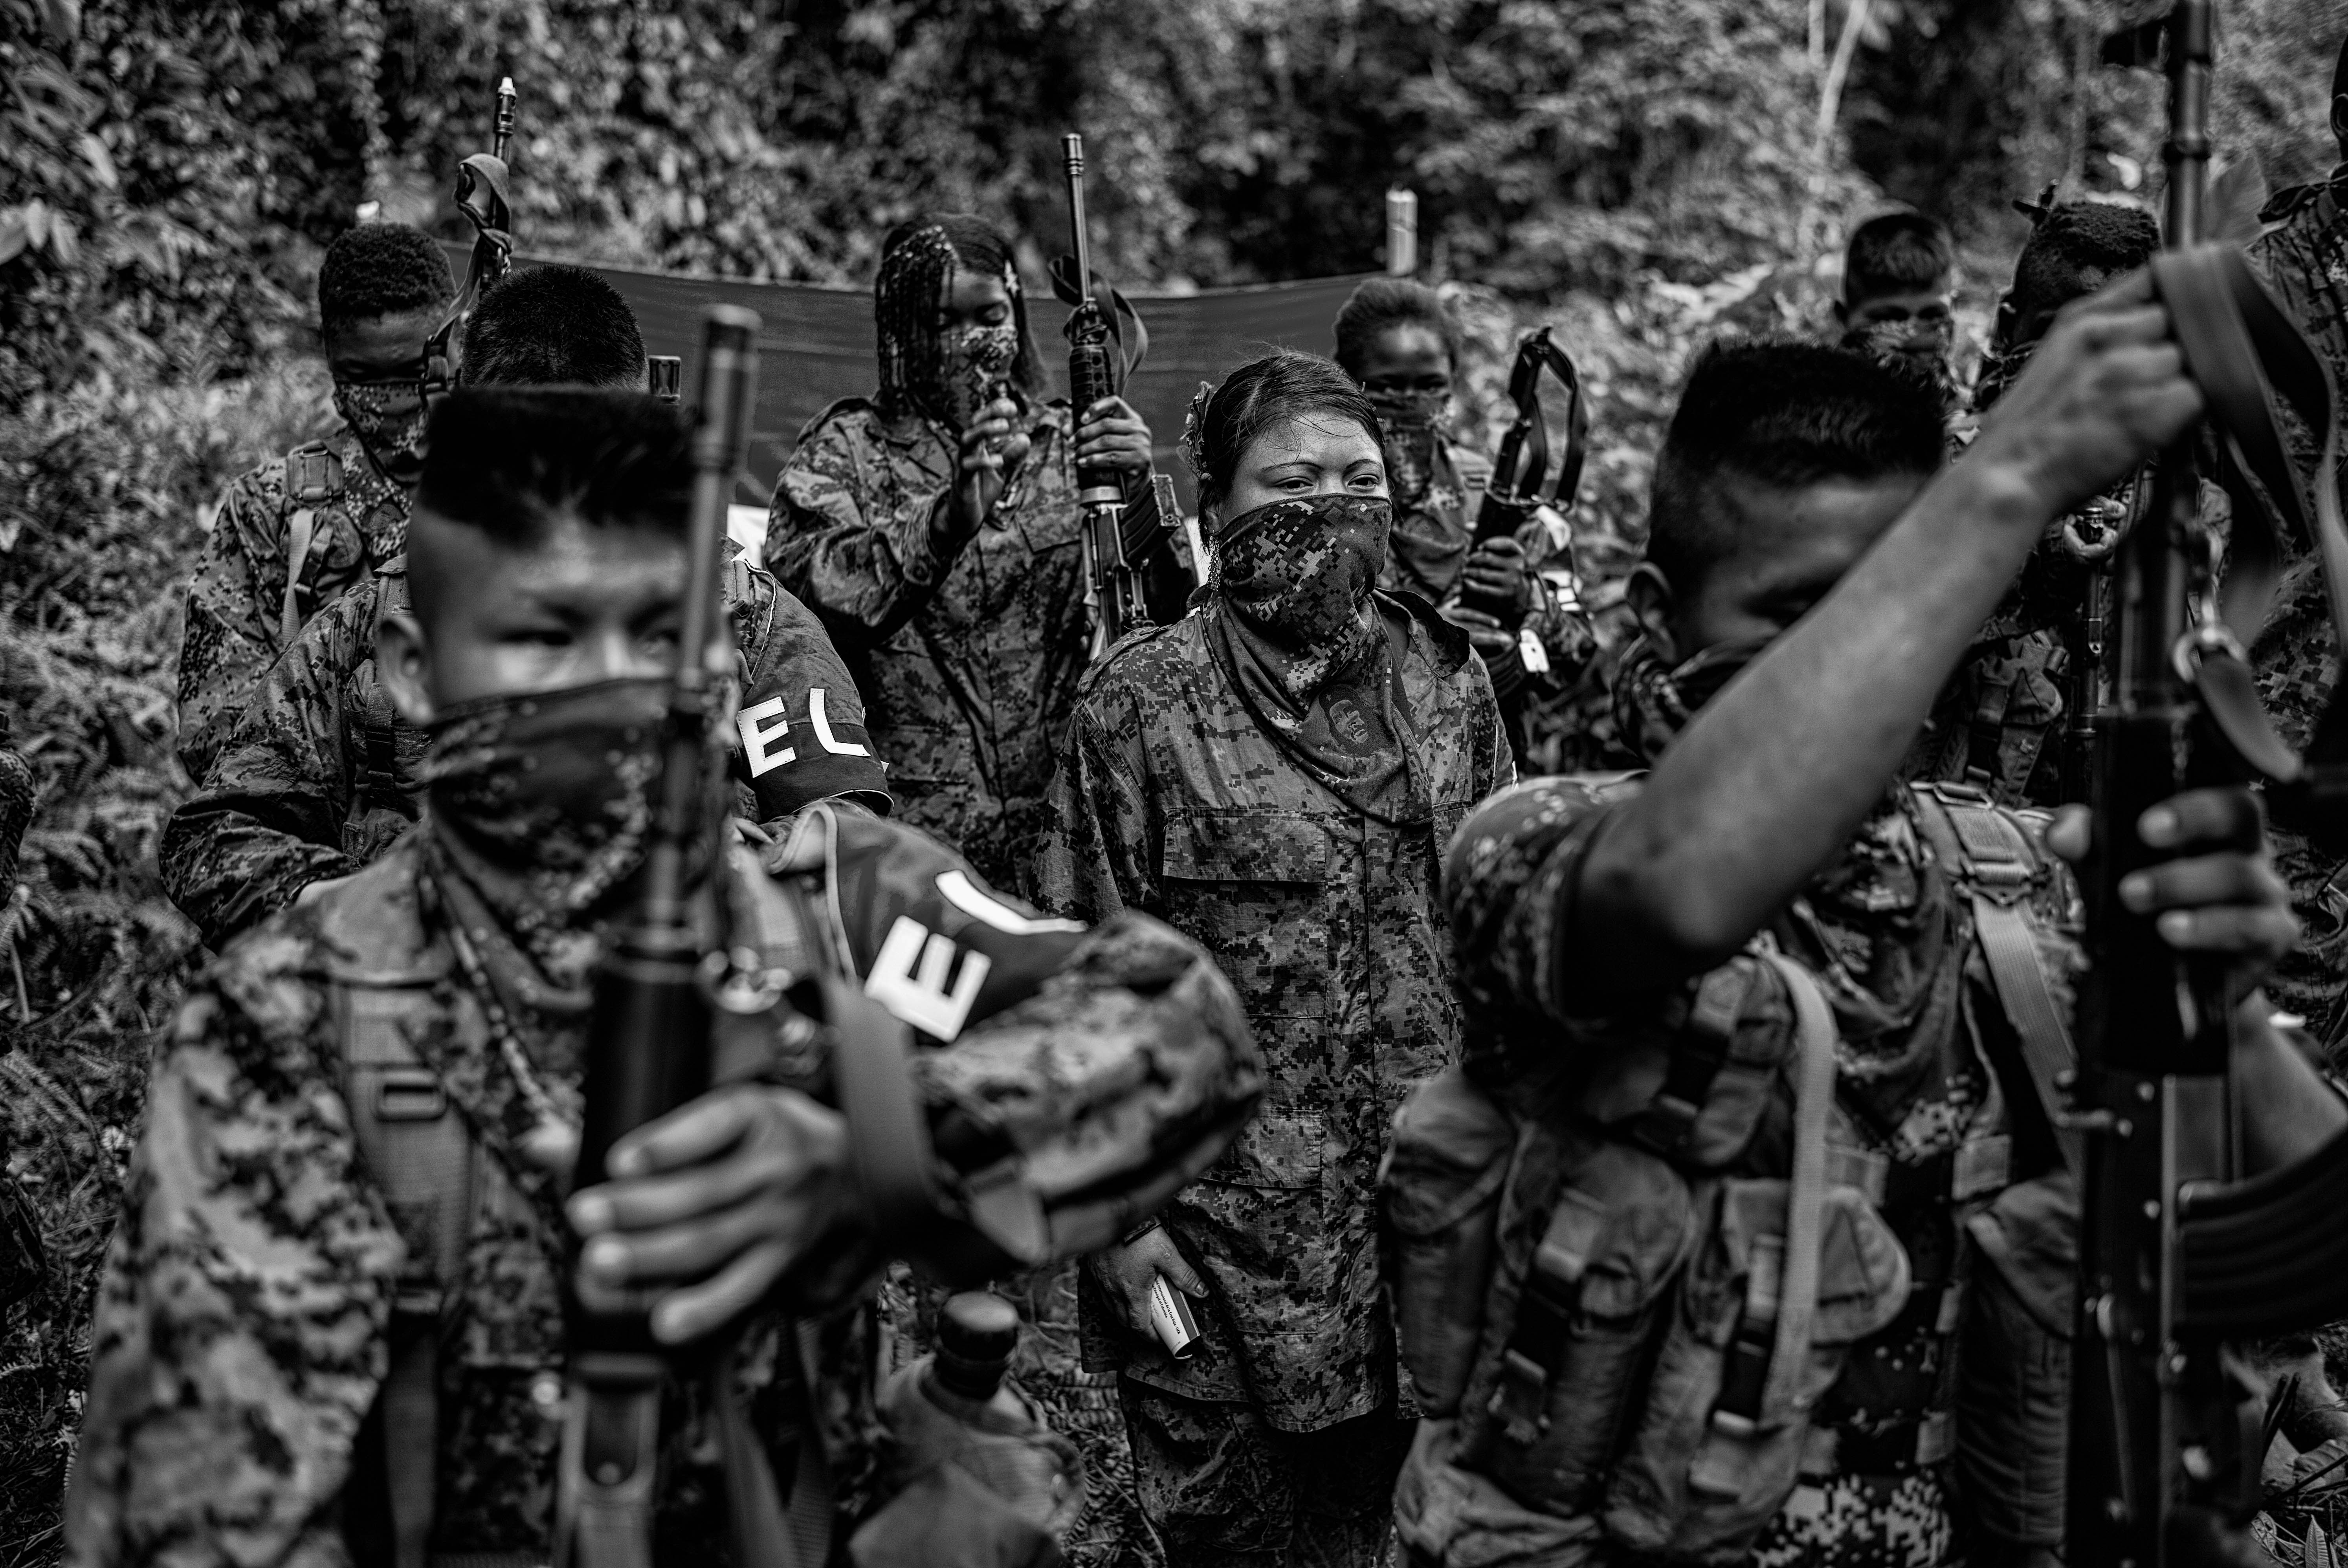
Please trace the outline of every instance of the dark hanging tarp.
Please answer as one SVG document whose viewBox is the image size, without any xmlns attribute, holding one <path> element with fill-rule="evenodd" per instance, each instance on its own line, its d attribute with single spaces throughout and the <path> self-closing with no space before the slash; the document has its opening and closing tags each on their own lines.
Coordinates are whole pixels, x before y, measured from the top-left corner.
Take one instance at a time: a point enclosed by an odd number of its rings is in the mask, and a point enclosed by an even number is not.
<svg viewBox="0 0 2348 1568">
<path fill-rule="evenodd" d="M 763 318 L 759 395 L 749 466 L 758 493 L 737 497 L 764 504 L 803 425 L 835 398 L 870 394 L 876 382 L 870 292 L 799 283 L 764 283 L 595 265 L 634 309 L 648 353 L 682 357 L 685 396 L 691 398 L 702 310 L 718 301 L 753 309 Z M 1328 354 L 1335 313 L 1361 278 L 1350 276 L 1175 295 L 1132 295 L 1150 333 L 1150 354 L 1128 392 L 1155 433 L 1159 467 L 1175 477 L 1186 506 L 1195 505 L 1189 476 L 1174 454 L 1186 410 L 1197 387 L 1275 345 Z M 1064 391 L 1065 347 L 1058 329 L 1066 313 L 1041 287 L 1030 289 L 1031 321 L 1057 392 Z M 452 264 L 461 271 L 469 250 L 450 244 Z M 518 268 L 561 259 L 516 254 Z"/>
</svg>

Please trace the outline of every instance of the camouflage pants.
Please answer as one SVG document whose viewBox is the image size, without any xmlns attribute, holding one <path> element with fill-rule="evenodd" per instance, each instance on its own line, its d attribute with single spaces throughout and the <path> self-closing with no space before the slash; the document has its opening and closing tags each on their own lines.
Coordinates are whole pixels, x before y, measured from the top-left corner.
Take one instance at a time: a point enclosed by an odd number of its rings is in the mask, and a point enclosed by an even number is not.
<svg viewBox="0 0 2348 1568">
<path fill-rule="evenodd" d="M 1311 1568 L 1378 1568 L 1391 1561 L 1392 1493 L 1415 1427 L 1386 1409 L 1311 1433 L 1289 1433 L 1269 1426 L 1250 1405 L 1191 1401 L 1125 1378 L 1118 1390 L 1130 1438 L 1139 1502 L 1164 1545 L 1169 1568 L 1272 1568 L 1291 1563 Z"/>
</svg>

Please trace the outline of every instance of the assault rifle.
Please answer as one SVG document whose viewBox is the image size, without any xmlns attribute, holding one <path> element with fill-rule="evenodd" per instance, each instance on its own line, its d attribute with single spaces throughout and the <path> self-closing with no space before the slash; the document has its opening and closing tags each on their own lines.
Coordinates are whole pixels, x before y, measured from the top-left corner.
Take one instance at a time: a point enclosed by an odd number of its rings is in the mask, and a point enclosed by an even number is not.
<svg viewBox="0 0 2348 1568">
<path fill-rule="evenodd" d="M 757 314 L 736 306 L 708 307 L 697 397 L 687 575 L 676 661 L 664 715 L 653 816 L 638 902 L 595 967 L 576 1184 L 602 1181 L 610 1148 L 625 1134 L 705 1093 L 714 1082 L 771 1066 L 839 1107 L 850 1127 L 850 1159 L 867 1234 L 897 1245 L 920 1236 L 936 1211 L 927 1129 L 911 1083 L 910 1030 L 861 992 L 837 923 L 800 878 L 782 887 L 797 936 L 796 969 L 765 968 L 754 949 L 705 940 L 693 904 L 702 871 L 715 879 L 725 854 L 723 677 L 734 656 L 720 592 L 729 500 L 747 447 L 755 399 Z M 740 1568 L 819 1568 L 827 1554 L 830 1504 L 815 1465 L 803 1461 L 786 1496 L 736 1402 L 731 1352 L 703 1347 L 682 1352 L 655 1341 L 644 1314 L 591 1312 L 572 1295 L 566 1302 L 570 1381 L 557 1482 L 554 1568 L 651 1568 L 663 1384 L 688 1373 L 707 1378 Z M 853 1240 L 839 1235 L 819 1239 L 800 1266 L 816 1270 Z M 788 1357 L 770 1396 L 778 1402 L 803 1391 Z M 1015 1233 L 1000 1227 L 1004 1255 L 1032 1262 Z M 803 1416 L 799 1441 L 815 1442 Z"/>
<path fill-rule="evenodd" d="M 1587 412 L 1575 365 L 1544 326 L 1520 339 L 1509 384 L 1509 396 L 1518 414 L 1498 449 L 1493 475 L 1479 508 L 1474 534 L 1475 542 L 1513 537 L 1537 508 L 1546 506 L 1570 510 L 1583 465 L 1587 429 Z M 1549 466 L 1550 444 L 1540 390 L 1544 368 L 1564 387 L 1569 398 L 1566 446 L 1552 475 Z M 1462 607 L 1498 616 L 1515 608 L 1462 590 Z"/>
<path fill-rule="evenodd" d="M 692 863 L 716 845 L 717 815 L 711 810 L 714 671 L 726 668 L 726 625 L 718 602 L 727 505 L 747 446 L 755 398 L 757 314 L 722 304 L 708 309 L 700 382 L 687 579 L 677 658 L 664 722 L 659 783 L 640 903 L 594 970 L 594 1012 L 586 1047 L 583 1124 L 576 1170 L 582 1186 L 602 1179 L 610 1148 L 625 1133 L 692 1100 L 709 1087 L 713 1014 L 702 977 L 703 951 L 688 902 Z M 574 1303 L 568 1317 L 571 1385 L 560 1463 L 554 1561 L 558 1568 L 649 1568 L 662 1387 L 669 1360 L 643 1316 L 591 1313 Z"/>
<path fill-rule="evenodd" d="M 2139 843 L 2135 825 L 2145 809 L 2183 789 L 2258 774 L 2275 815 L 2336 841 L 2348 801 L 2348 708 L 2336 686 L 2306 759 L 2283 745 L 2260 706 L 2244 648 L 2271 606 L 2281 555 L 2271 518 L 2242 477 L 2255 474 L 2273 505 L 2322 558 L 2339 645 L 2348 648 L 2348 545 L 2335 490 L 2334 394 L 2324 364 L 2232 249 L 2202 243 L 2213 0 L 2178 0 L 2165 35 L 2170 87 L 2165 247 L 2150 271 L 2188 369 L 2207 397 L 2211 442 L 2186 436 L 2155 462 L 2149 499 L 2112 556 L 2111 710 L 2097 728 L 2092 791 L 2096 841 L 2085 877 L 2092 969 L 2083 989 L 2070 1129 L 2085 1134 L 2066 1536 L 2070 1562 L 2143 1567 L 2225 1559 L 2258 1499 L 2263 1398 L 2234 1344 L 2312 1328 L 2348 1313 L 2348 1135 L 2283 1170 L 2242 1179 L 2240 1107 L 2230 1081 L 2237 1008 L 2221 966 L 2180 957 L 2116 897 L 2120 879 L 2159 857 Z M 2277 428 L 2277 395 L 2326 439 L 2311 518 Z M 2199 515 L 2198 451 L 2209 452 L 2236 502 L 2222 583 L 2213 534 Z"/>
<path fill-rule="evenodd" d="M 502 77 L 496 94 L 491 152 L 467 157 L 458 170 L 453 197 L 457 206 L 472 225 L 476 235 L 466 276 L 449 313 L 427 343 L 426 388 L 427 395 L 442 392 L 457 383 L 461 367 L 463 329 L 483 290 L 510 272 L 512 245 L 507 154 L 516 126 L 518 95 L 511 77 Z"/>
<path fill-rule="evenodd" d="M 1177 613 L 1188 589 L 1171 548 L 1179 515 L 1169 477 L 1153 473 L 1140 497 L 1130 500 L 1117 472 L 1097 466 L 1081 466 L 1076 474 L 1087 613 L 1092 626 L 1091 658 L 1097 660 L 1128 631 L 1154 622 L 1152 601 Z M 1118 395 L 1147 352 L 1148 333 L 1123 297 L 1097 280 L 1092 270 L 1085 192 L 1085 158 L 1081 134 L 1068 132 L 1063 138 L 1074 251 L 1051 268 L 1056 295 L 1072 308 L 1066 325 L 1072 420 L 1080 425 L 1086 410 L 1101 399 Z M 1136 343 L 1128 358 L 1124 340 L 1128 326 Z M 1198 581 L 1203 581 L 1202 563 L 1193 564 Z"/>
</svg>

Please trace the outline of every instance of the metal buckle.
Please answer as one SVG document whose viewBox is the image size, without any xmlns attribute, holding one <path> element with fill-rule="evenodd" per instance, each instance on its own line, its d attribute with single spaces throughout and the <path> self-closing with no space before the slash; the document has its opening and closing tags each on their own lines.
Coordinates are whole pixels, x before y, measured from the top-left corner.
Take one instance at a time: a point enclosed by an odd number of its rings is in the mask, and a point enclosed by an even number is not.
<svg viewBox="0 0 2348 1568">
<path fill-rule="evenodd" d="M 381 1070 L 375 1091 L 375 1114 L 382 1122 L 414 1122 L 437 1120 L 448 1112 L 447 1093 L 437 1074 L 426 1068 L 393 1067 Z"/>
</svg>

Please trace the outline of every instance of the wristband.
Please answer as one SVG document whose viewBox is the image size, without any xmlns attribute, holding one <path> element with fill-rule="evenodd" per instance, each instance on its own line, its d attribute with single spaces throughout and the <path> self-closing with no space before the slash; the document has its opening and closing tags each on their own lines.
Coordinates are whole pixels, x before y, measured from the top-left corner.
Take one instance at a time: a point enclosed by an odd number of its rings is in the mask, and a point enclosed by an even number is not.
<svg viewBox="0 0 2348 1568">
<path fill-rule="evenodd" d="M 1130 1246 L 1150 1233 L 1162 1228 L 1160 1220 L 1153 1215 L 1131 1228 L 1120 1237 L 1118 1245 L 1122 1246 Z"/>
</svg>

